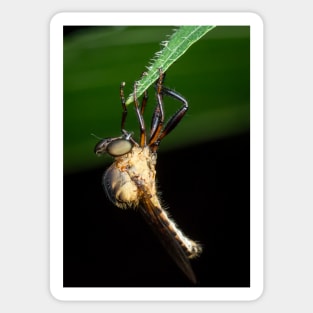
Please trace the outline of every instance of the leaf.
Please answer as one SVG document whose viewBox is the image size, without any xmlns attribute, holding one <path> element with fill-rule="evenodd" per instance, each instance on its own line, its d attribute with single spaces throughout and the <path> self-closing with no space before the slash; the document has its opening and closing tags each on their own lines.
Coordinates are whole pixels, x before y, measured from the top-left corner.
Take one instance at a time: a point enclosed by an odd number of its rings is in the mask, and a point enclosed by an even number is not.
<svg viewBox="0 0 313 313">
<path fill-rule="evenodd" d="M 137 97 L 140 97 L 146 89 L 155 82 L 159 75 L 159 69 L 161 68 L 163 72 L 164 72 L 188 50 L 191 45 L 197 41 L 209 31 L 213 29 L 216 26 L 180 26 L 178 30 L 174 32 L 169 41 L 164 41 L 160 43 L 164 47 L 162 50 L 155 53 L 155 57 L 152 61 L 151 65 L 147 66 L 148 70 L 142 78 L 142 79 L 137 82 L 138 87 L 136 91 Z M 133 92 L 128 98 L 125 105 L 128 105 L 134 101 Z"/>
</svg>

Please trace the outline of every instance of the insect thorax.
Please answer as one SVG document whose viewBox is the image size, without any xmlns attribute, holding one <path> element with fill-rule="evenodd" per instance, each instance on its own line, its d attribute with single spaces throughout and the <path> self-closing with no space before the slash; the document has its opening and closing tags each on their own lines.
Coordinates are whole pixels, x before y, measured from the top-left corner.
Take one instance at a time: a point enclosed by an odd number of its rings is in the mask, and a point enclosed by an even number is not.
<svg viewBox="0 0 313 313">
<path fill-rule="evenodd" d="M 151 151 L 149 147 L 140 148 L 135 146 L 128 154 L 115 158 L 115 162 L 106 170 L 102 181 L 106 194 L 112 203 L 121 208 L 137 207 L 140 199 L 140 193 L 144 190 L 152 196 L 156 195 L 155 178 L 156 173 L 155 168 L 157 155 Z"/>
</svg>

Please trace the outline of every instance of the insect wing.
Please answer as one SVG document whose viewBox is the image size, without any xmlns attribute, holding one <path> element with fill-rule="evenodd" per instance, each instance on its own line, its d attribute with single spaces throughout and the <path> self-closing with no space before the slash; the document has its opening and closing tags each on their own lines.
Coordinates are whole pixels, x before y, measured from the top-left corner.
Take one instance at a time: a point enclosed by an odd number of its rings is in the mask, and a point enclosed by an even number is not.
<svg viewBox="0 0 313 313">
<path fill-rule="evenodd" d="M 140 202 L 139 210 L 146 221 L 151 227 L 154 232 L 157 236 L 164 247 L 175 262 L 178 266 L 185 274 L 193 284 L 196 284 L 196 277 L 194 273 L 189 260 L 179 243 L 169 229 L 167 223 L 161 217 L 162 209 L 155 206 L 151 201 L 149 197 L 143 196 Z"/>
</svg>

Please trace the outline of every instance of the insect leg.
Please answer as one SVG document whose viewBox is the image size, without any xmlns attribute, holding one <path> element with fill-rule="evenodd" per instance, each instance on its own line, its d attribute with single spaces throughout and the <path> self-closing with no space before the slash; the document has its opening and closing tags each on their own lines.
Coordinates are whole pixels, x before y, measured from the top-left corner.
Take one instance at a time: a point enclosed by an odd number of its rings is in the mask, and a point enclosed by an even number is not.
<svg viewBox="0 0 313 313">
<path fill-rule="evenodd" d="M 188 109 L 188 103 L 186 99 L 176 92 L 168 88 L 163 86 L 163 81 L 164 75 L 160 70 L 160 77 L 156 84 L 157 100 L 158 103 L 153 116 L 151 129 L 152 129 L 149 145 L 153 151 L 156 151 L 162 139 L 167 135 L 174 129 L 184 116 Z M 181 108 L 171 117 L 162 130 L 164 120 L 163 95 L 171 97 L 179 101 L 183 104 Z"/>
<path fill-rule="evenodd" d="M 134 97 L 135 108 L 137 116 L 139 122 L 140 130 L 140 139 L 139 143 L 140 147 L 144 147 L 146 144 L 146 136 L 145 125 L 144 120 L 142 115 L 141 110 L 144 111 L 144 106 L 145 108 L 147 98 L 147 94 L 145 93 L 143 100 L 143 104 L 142 103 L 141 108 L 140 110 L 139 103 L 136 92 L 137 92 L 137 82 L 135 82 L 134 87 L 133 97 Z M 143 105 L 143 109 L 142 108 Z"/>
<path fill-rule="evenodd" d="M 164 94 L 173 98 L 183 103 L 183 105 L 170 119 L 165 126 L 160 135 L 157 141 L 159 145 L 160 141 L 174 129 L 184 116 L 188 109 L 188 103 L 186 99 L 174 91 L 163 86 L 163 90 L 162 90 Z"/>
<path fill-rule="evenodd" d="M 125 125 L 127 114 L 127 108 L 125 99 L 124 94 L 125 81 L 120 84 L 120 96 L 123 112 L 122 112 L 121 129 L 122 133 L 125 133 Z"/>
<path fill-rule="evenodd" d="M 156 90 L 157 105 L 153 114 L 151 124 L 150 136 L 149 145 L 152 146 L 157 140 L 162 129 L 164 121 L 163 97 L 163 93 L 162 93 L 165 74 L 165 72 L 164 74 L 160 68 L 160 74 L 155 86 Z"/>
<path fill-rule="evenodd" d="M 143 116 L 145 108 L 146 108 L 146 106 L 148 99 L 148 94 L 146 89 L 144 92 L 144 94 L 142 100 L 141 106 L 140 108 L 140 112 L 142 116 Z M 147 72 L 143 72 L 141 77 L 146 76 L 147 74 Z"/>
</svg>

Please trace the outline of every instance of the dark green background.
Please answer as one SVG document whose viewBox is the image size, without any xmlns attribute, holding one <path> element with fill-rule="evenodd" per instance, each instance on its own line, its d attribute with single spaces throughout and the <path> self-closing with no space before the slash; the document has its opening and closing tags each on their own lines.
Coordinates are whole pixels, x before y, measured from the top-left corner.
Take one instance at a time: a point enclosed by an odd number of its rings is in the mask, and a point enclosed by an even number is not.
<svg viewBox="0 0 313 313">
<path fill-rule="evenodd" d="M 122 81 L 126 82 L 126 95 L 131 92 L 134 81 L 138 79 L 155 53 L 162 48 L 159 43 L 172 33 L 174 27 L 89 27 L 66 36 L 64 40 L 64 171 L 69 172 L 96 167 L 109 159 L 94 158 L 92 151 L 97 140 L 89 134 L 93 133 L 100 137 L 108 137 L 119 136 L 120 130 L 121 106 L 119 96 L 119 86 Z M 166 85 L 178 91 L 189 101 L 190 109 L 179 128 L 162 142 L 162 151 L 194 144 L 243 132 L 249 129 L 250 66 L 249 47 L 249 27 L 217 27 L 208 33 L 191 47 L 167 72 Z M 138 135 L 138 128 L 135 116 L 130 114 L 126 128 Z M 179 104 L 167 99 L 165 106 L 167 117 L 178 109 Z M 153 87 L 150 91 L 150 108 L 154 108 L 154 92 Z M 150 113 L 146 112 L 147 122 L 150 125 Z"/>
<path fill-rule="evenodd" d="M 132 210 L 122 210 L 115 207 L 107 200 L 101 185 L 101 177 L 107 166 L 113 161 L 111 157 L 96 157 L 93 152 L 97 140 L 89 134 L 93 133 L 101 137 L 120 136 L 121 106 L 119 96 L 120 81 L 126 81 L 126 94 L 131 93 L 134 80 L 138 79 L 155 52 L 161 49 L 159 42 L 166 39 L 166 35 L 171 34 L 173 27 L 90 27 L 86 28 L 66 27 L 64 39 L 64 287 L 173 287 L 190 286 L 189 282 L 169 257 L 149 228 L 137 213 Z M 203 244 L 204 250 L 200 258 L 191 262 L 201 287 L 250 287 L 250 119 L 250 44 L 249 27 L 224 27 L 218 26 L 196 43 L 168 70 L 165 85 L 179 91 L 189 102 L 189 110 L 179 125 L 161 144 L 158 155 L 157 176 L 162 199 L 175 221 L 187 235 Z M 138 135 L 138 124 L 131 104 L 126 129 Z M 165 112 L 167 119 L 179 108 L 180 104 L 165 97 Z M 145 116 L 148 126 L 155 102 L 153 87 L 149 91 L 150 98 Z"/>
</svg>

